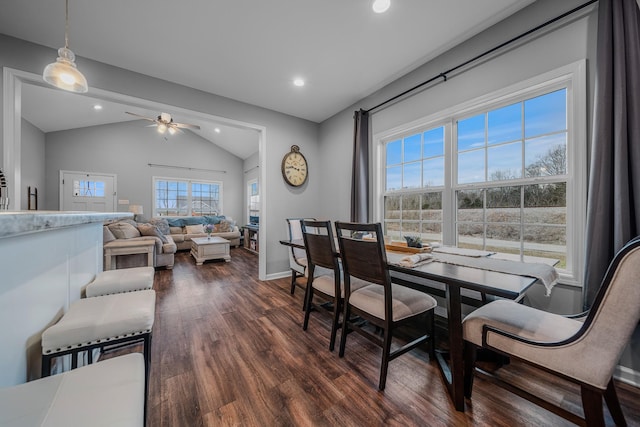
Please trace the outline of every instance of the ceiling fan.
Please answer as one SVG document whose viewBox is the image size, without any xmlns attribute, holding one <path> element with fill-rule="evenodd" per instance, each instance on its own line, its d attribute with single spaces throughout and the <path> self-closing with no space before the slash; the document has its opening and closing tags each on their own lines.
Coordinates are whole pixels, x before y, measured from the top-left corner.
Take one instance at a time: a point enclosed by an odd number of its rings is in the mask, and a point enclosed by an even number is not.
<svg viewBox="0 0 640 427">
<path fill-rule="evenodd" d="M 163 134 L 168 131 L 168 133 L 172 135 L 176 133 L 177 130 L 182 132 L 181 128 L 195 129 L 199 131 L 200 126 L 192 124 L 174 122 L 170 114 L 166 113 L 162 113 L 155 118 L 151 118 L 134 113 L 130 112 L 126 112 L 126 113 L 139 118 L 150 121 L 156 123 L 149 126 L 157 126 L 157 131 Z"/>
</svg>

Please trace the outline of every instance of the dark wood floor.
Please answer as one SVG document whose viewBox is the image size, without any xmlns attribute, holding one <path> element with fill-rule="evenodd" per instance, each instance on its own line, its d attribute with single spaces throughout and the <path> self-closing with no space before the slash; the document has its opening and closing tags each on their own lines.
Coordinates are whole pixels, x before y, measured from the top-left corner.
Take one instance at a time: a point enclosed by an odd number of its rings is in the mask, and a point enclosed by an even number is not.
<svg viewBox="0 0 640 427">
<path fill-rule="evenodd" d="M 419 350 L 406 354 L 391 362 L 385 392 L 378 392 L 377 387 L 381 350 L 356 334 L 349 335 L 346 356 L 342 359 L 328 350 L 329 324 L 322 316 L 312 316 L 308 332 L 302 331 L 302 291 L 289 295 L 289 279 L 262 282 L 257 279 L 258 257 L 240 248 L 231 250 L 231 262 L 209 262 L 197 267 L 187 252 L 178 253 L 174 270 L 156 271 L 157 306 L 153 337 L 148 426 L 456 426 L 460 425 L 495 426 L 559 426 L 571 424 L 479 378 L 475 383 L 473 400 L 467 402 L 467 409 L 463 414 L 454 410 L 435 364 L 424 351 Z M 577 388 L 515 363 L 501 369 L 502 374 L 527 383 L 541 395 L 579 413 L 581 409 Z M 628 425 L 640 426 L 640 390 L 620 383 L 618 389 Z M 605 409 L 608 425 L 614 424 Z"/>
</svg>

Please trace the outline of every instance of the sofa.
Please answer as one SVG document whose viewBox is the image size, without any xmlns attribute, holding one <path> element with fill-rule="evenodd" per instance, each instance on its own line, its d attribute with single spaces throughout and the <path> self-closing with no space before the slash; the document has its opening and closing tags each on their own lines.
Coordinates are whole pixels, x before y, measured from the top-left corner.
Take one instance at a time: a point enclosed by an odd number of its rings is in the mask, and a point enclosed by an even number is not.
<svg viewBox="0 0 640 427">
<path fill-rule="evenodd" d="M 212 228 L 211 237 L 217 236 L 229 240 L 232 247 L 236 247 L 240 246 L 240 231 L 233 218 L 222 216 L 195 216 L 191 217 L 155 217 L 149 222 L 158 225 L 162 230 L 165 226 L 164 221 L 168 227 L 169 233 L 176 245 L 178 250 L 191 250 L 191 239 L 199 237 L 207 237 L 206 226 Z"/>
<path fill-rule="evenodd" d="M 129 248 L 134 248 L 142 242 L 153 242 L 154 246 L 153 251 L 153 267 L 165 267 L 172 270 L 174 263 L 174 255 L 177 250 L 177 246 L 170 234 L 166 235 L 160 231 L 158 227 L 152 224 L 146 223 L 137 223 L 132 220 L 121 220 L 114 222 L 106 223 L 103 227 L 103 246 L 105 253 L 112 251 L 123 254 L 115 256 L 115 267 L 118 269 L 145 266 L 148 265 L 148 254 L 144 253 L 135 253 L 127 254 Z M 109 262 L 105 260 L 105 268 Z"/>
</svg>

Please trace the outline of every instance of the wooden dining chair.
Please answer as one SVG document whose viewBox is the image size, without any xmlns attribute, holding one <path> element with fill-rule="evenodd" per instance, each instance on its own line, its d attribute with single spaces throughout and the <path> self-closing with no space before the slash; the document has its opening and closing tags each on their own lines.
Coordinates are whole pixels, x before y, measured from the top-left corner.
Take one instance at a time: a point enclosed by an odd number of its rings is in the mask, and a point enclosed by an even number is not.
<svg viewBox="0 0 640 427">
<path fill-rule="evenodd" d="M 510 301 L 494 301 L 471 313 L 463 322 L 463 333 L 465 341 L 465 396 L 471 398 L 474 374 L 478 374 L 552 412 L 577 424 L 592 426 L 604 426 L 602 398 L 604 398 L 616 425 L 624 426 L 626 422 L 617 397 L 612 376 L 621 355 L 640 319 L 640 236 L 625 245 L 611 262 L 594 302 L 586 317 L 579 320 L 543 311 Z M 500 379 L 494 374 L 481 370 L 475 366 L 475 357 L 478 348 L 486 348 L 517 359 L 580 385 L 581 391 L 584 419 L 575 414 L 547 401 L 520 387 Z"/>
<path fill-rule="evenodd" d="M 340 326 L 339 319 L 342 308 L 342 304 L 344 293 L 342 288 L 341 271 L 332 228 L 330 221 L 324 221 L 302 220 L 302 231 L 306 254 L 307 266 L 307 288 L 305 294 L 306 299 L 304 304 L 305 310 L 303 330 L 307 330 L 310 316 L 312 311 L 329 314 L 332 322 L 329 346 L 331 352 L 334 348 L 337 331 Z"/>
<path fill-rule="evenodd" d="M 434 298 L 426 294 L 403 286 L 392 284 L 389 272 L 381 223 L 365 224 L 337 222 L 335 224 L 343 266 L 345 294 L 343 322 L 339 353 L 340 358 L 344 355 L 348 333 L 353 330 L 382 347 L 382 358 L 378 390 L 384 390 L 389 362 L 399 356 L 426 342 L 430 342 L 430 357 L 435 358 L 435 342 L 434 309 L 438 303 Z M 398 327 L 421 316 L 426 317 L 425 334 L 391 351 L 393 336 Z M 367 286 L 353 289 L 354 279 L 368 282 Z M 382 331 L 381 336 L 370 329 L 370 324 Z M 362 319 L 366 320 L 366 324 L 362 324 Z"/>
<path fill-rule="evenodd" d="M 298 248 L 291 247 L 289 253 L 289 258 L 291 274 L 291 283 L 290 292 L 293 296 L 296 287 L 297 279 L 305 276 L 307 265 L 305 250 Z M 302 223 L 303 218 L 287 218 L 286 221 L 288 230 L 289 240 L 302 240 Z M 308 218 L 313 220 L 316 218 Z"/>
</svg>

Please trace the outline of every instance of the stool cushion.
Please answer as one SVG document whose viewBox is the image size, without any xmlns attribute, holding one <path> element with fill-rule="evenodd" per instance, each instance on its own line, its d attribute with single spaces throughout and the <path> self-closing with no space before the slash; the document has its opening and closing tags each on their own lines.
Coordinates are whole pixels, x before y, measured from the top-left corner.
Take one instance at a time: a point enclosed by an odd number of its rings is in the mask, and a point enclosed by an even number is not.
<svg viewBox="0 0 640 427">
<path fill-rule="evenodd" d="M 151 332 L 154 321 L 155 307 L 155 291 L 151 290 L 108 295 L 92 298 L 80 299 L 71 304 L 68 310 L 58 322 L 45 330 L 42 335 L 42 342 L 43 354 L 49 354 L 140 334 Z"/>
<path fill-rule="evenodd" d="M 117 270 L 110 270 L 98 273 L 93 281 L 85 287 L 86 296 L 91 297 L 119 293 L 136 291 L 150 289 L 153 287 L 153 283 L 155 271 L 153 267 L 137 267 Z"/>
<path fill-rule="evenodd" d="M 39 426 L 54 427 L 103 425 L 108 426 L 143 426 L 144 414 L 145 372 L 144 359 L 141 353 L 132 353 L 69 371 L 16 386 L 0 389 L 0 425 L 7 427 L 26 427 Z"/>
</svg>

